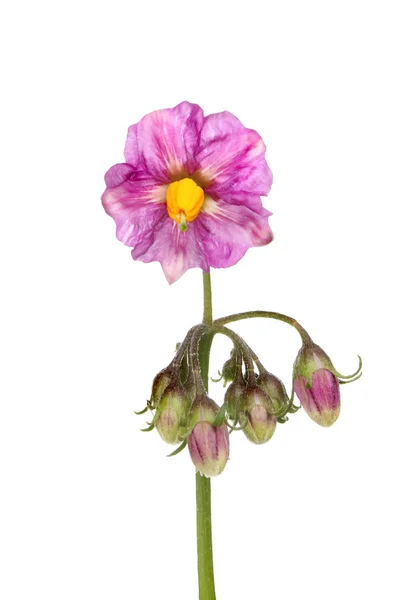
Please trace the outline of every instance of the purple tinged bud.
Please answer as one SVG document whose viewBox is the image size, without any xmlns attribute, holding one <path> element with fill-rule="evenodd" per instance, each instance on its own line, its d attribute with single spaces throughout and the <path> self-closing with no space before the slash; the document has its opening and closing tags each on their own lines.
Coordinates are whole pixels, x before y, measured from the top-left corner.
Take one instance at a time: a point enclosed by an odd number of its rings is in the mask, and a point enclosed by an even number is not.
<svg viewBox="0 0 398 600">
<path fill-rule="evenodd" d="M 294 366 L 294 390 L 304 409 L 310 417 L 312 419 L 321 426 L 328 427 L 332 425 L 337 419 L 340 413 L 340 395 L 338 375 L 330 359 L 322 349 L 311 341 L 304 343 L 296 359 Z"/>
<path fill-rule="evenodd" d="M 294 390 L 302 405 L 307 414 L 317 423 L 322 426 L 327 427 L 331 426 L 337 419 L 340 413 L 340 393 L 338 380 L 334 374 L 326 368 L 322 368 L 315 371 L 312 376 L 312 386 L 308 385 L 306 379 L 303 375 L 296 376 L 294 380 Z"/>
<path fill-rule="evenodd" d="M 220 407 L 212 400 L 206 396 L 197 397 L 192 407 L 189 420 L 189 427 L 191 430 L 188 440 L 188 446 L 191 458 L 198 471 L 203 475 L 210 477 L 218 476 L 224 469 L 229 457 L 229 438 L 228 429 L 224 422 L 221 426 L 213 425 Z"/>
<path fill-rule="evenodd" d="M 188 439 L 188 447 L 191 458 L 197 470 L 203 475 L 207 477 L 213 477 L 221 474 L 224 469 L 229 457 L 229 436 L 227 426 L 223 424 L 217 427 L 206 421 L 200 421 L 194 427 Z"/>
<path fill-rule="evenodd" d="M 186 421 L 191 402 L 182 388 L 178 383 L 172 382 L 165 390 L 158 406 L 155 418 L 155 426 L 162 439 L 166 442 L 172 444 L 177 444 L 183 440 L 186 427 Z"/>
<path fill-rule="evenodd" d="M 239 414 L 239 423 L 244 427 L 243 431 L 248 439 L 255 444 L 263 444 L 270 440 L 276 430 L 277 418 L 271 414 L 270 410 L 271 406 L 270 398 L 266 394 L 258 385 L 254 386 L 248 386 L 245 392 Z"/>
</svg>

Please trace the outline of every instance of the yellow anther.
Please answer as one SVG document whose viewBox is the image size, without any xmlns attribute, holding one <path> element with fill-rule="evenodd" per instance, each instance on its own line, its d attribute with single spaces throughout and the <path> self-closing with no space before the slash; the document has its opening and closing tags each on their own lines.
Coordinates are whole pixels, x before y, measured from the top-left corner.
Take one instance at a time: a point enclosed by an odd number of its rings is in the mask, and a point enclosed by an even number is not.
<svg viewBox="0 0 398 600">
<path fill-rule="evenodd" d="M 186 178 L 172 183 L 168 186 L 166 196 L 168 215 L 178 223 L 181 230 L 184 231 L 187 229 L 187 222 L 193 221 L 198 215 L 204 202 L 204 191 L 191 178 Z"/>
</svg>

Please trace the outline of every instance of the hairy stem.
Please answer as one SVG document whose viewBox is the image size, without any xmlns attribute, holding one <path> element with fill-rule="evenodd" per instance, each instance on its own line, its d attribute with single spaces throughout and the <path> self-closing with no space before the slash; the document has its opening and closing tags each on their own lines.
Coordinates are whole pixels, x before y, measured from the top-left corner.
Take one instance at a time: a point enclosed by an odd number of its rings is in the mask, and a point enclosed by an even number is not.
<svg viewBox="0 0 398 600">
<path fill-rule="evenodd" d="M 246 312 L 230 315 L 226 317 L 220 318 L 214 321 L 214 326 L 222 326 L 235 321 L 252 318 L 269 318 L 279 320 L 284 322 L 292 326 L 297 330 L 301 337 L 303 342 L 311 340 L 310 336 L 304 328 L 294 319 L 290 317 L 280 313 L 267 311 L 249 311 Z"/>
</svg>

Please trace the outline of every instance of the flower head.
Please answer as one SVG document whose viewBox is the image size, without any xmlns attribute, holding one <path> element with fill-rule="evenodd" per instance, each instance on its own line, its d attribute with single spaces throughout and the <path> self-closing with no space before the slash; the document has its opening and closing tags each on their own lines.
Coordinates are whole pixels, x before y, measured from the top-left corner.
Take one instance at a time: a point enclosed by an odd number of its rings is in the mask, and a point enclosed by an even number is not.
<svg viewBox="0 0 398 600">
<path fill-rule="evenodd" d="M 228 112 L 212 114 L 205 117 L 199 105 L 183 102 L 174 108 L 155 111 L 147 115 L 138 123 L 129 128 L 124 154 L 126 162 L 112 166 L 105 175 L 106 189 L 102 197 L 104 209 L 115 220 L 117 238 L 132 249 L 132 258 L 146 262 L 159 261 L 169 283 L 173 283 L 189 268 L 198 267 L 206 271 L 211 267 L 229 267 L 239 261 L 250 247 L 267 245 L 273 237 L 268 224 L 270 213 L 262 206 L 261 197 L 269 192 L 272 182 L 272 175 L 264 157 L 265 146 L 257 131 L 245 128 L 235 116 Z"/>
</svg>

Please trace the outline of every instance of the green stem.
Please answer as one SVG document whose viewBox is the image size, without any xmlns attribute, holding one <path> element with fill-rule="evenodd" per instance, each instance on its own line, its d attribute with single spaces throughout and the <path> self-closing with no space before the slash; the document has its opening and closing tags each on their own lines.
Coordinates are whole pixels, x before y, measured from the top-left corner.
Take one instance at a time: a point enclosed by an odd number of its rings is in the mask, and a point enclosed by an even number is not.
<svg viewBox="0 0 398 600">
<path fill-rule="evenodd" d="M 214 578 L 213 562 L 212 539 L 211 508 L 211 486 L 210 479 L 196 473 L 197 533 L 198 572 L 199 592 L 199 600 L 216 600 Z M 199 359 L 202 379 L 206 390 L 208 389 L 208 378 L 210 351 L 213 334 L 203 336 L 199 348 Z M 211 284 L 210 273 L 203 272 L 203 287 L 204 307 L 203 322 L 210 325 L 212 324 L 212 307 Z"/>
<path fill-rule="evenodd" d="M 226 317 L 220 318 L 214 321 L 214 326 L 222 326 L 232 322 L 245 319 L 261 317 L 262 318 L 270 318 L 282 321 L 292 326 L 297 330 L 301 337 L 303 342 L 311 340 L 310 336 L 304 328 L 294 319 L 288 316 L 276 312 L 264 311 L 248 311 L 250 312 L 245 312 L 231 315 Z"/>
<path fill-rule="evenodd" d="M 212 301 L 211 278 L 210 273 L 203 272 L 203 300 L 204 306 L 203 319 L 203 323 L 211 325 L 213 320 L 212 315 Z"/>
</svg>

